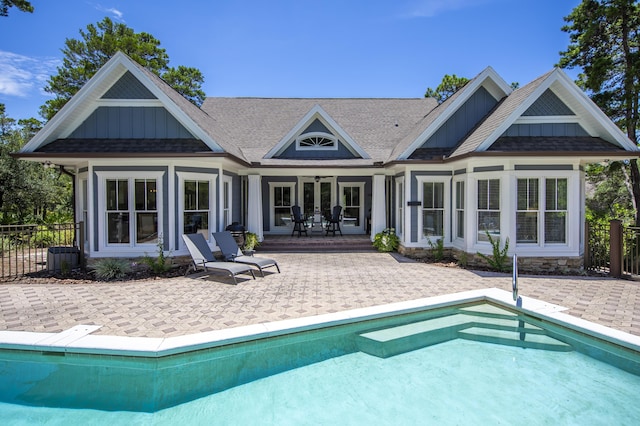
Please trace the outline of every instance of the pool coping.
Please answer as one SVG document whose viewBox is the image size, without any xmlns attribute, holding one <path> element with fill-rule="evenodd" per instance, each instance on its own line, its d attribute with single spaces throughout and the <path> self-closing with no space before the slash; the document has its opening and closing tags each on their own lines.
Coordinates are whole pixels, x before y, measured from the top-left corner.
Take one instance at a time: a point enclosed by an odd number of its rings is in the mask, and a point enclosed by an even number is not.
<svg viewBox="0 0 640 426">
<path fill-rule="evenodd" d="M 640 337 L 563 313 L 568 308 L 527 297 L 521 297 L 521 303 L 516 304 L 511 293 L 497 288 L 487 288 L 382 305 L 319 315 L 251 325 L 165 338 L 95 335 L 91 334 L 101 327 L 97 325 L 79 325 L 59 333 L 45 333 L 18 331 L 0 331 L 0 349 L 52 352 L 57 352 L 144 357 L 160 357 L 203 349 L 208 349 L 238 343 L 327 327 L 415 312 L 426 309 L 442 308 L 463 303 L 490 302 L 512 309 L 516 308 L 527 314 L 635 351 L 640 352 Z"/>
</svg>

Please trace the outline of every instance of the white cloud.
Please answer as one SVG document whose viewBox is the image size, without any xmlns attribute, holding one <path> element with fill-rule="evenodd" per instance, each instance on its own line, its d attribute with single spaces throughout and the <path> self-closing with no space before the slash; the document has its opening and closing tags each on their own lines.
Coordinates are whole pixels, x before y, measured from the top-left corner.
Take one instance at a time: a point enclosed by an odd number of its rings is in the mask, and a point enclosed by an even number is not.
<svg viewBox="0 0 640 426">
<path fill-rule="evenodd" d="M 0 50 L 0 94 L 5 95 L 19 97 L 27 97 L 33 94 L 37 91 L 39 95 L 47 95 L 43 88 L 50 76 L 55 73 L 56 69 L 61 63 L 60 59 L 48 57 L 31 57 Z"/>
<path fill-rule="evenodd" d="M 493 0 L 421 0 L 414 3 L 410 11 L 405 17 L 412 18 L 433 17 L 449 11 L 465 9 L 478 6 Z"/>
<path fill-rule="evenodd" d="M 123 12 L 115 8 L 113 8 L 105 7 L 99 4 L 95 4 L 94 6 L 97 10 L 111 14 L 114 19 L 119 21 L 124 22 L 123 16 L 124 16 Z"/>
</svg>

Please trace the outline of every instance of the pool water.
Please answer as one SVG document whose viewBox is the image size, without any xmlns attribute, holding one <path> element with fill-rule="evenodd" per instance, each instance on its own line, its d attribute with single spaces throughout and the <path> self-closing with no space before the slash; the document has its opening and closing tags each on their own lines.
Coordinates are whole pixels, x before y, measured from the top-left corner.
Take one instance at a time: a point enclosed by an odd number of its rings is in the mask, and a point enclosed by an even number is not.
<svg viewBox="0 0 640 426">
<path fill-rule="evenodd" d="M 285 425 L 352 424 L 550 424 L 640 424 L 640 378 L 576 352 L 558 352 L 497 345 L 458 339 L 384 359 L 357 352 L 281 373 L 154 413 L 114 412 L 91 410 L 32 407 L 0 403 L 0 416 L 5 424 L 15 425 L 50 424 L 105 424 L 217 424 L 226 425 L 271 424 Z"/>
<path fill-rule="evenodd" d="M 339 345 L 327 351 L 332 355 L 313 359 L 306 365 L 298 365 L 245 380 L 240 384 L 191 400 L 152 412 L 126 411 L 106 411 L 91 409 L 38 407 L 0 402 L 0 417 L 3 425 L 62 424 L 155 424 L 217 424 L 230 425 L 263 424 L 294 425 L 355 424 L 554 424 L 640 424 L 640 381 L 638 355 L 625 350 L 619 350 L 610 356 L 606 346 L 585 346 L 584 336 L 571 335 L 565 339 L 556 333 L 547 333 L 535 321 L 523 322 L 522 317 L 492 306 L 475 307 L 455 309 L 443 315 L 396 324 L 369 322 L 354 333 L 348 329 L 352 342 L 364 337 L 375 341 L 359 345 L 342 339 L 321 339 L 314 343 L 302 333 L 296 334 L 296 349 L 280 350 L 290 358 L 292 353 L 307 357 L 300 345 L 315 354 L 322 345 Z M 619 368 L 583 354 L 595 354 L 598 359 L 621 360 Z M 506 323 L 514 320 L 518 326 L 510 331 Z M 251 358 L 241 358 L 245 370 Z M 259 351 L 272 359 L 275 352 Z M 222 369 L 211 376 L 224 375 Z M 515 340 L 511 340 L 507 333 L 515 334 Z M 128 388 L 125 381 L 120 388 Z"/>
</svg>

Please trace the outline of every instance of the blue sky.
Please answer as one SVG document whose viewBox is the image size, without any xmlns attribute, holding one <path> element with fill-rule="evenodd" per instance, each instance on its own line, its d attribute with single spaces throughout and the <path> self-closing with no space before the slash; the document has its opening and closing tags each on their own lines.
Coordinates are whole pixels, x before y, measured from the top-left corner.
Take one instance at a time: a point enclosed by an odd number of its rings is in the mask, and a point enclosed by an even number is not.
<svg viewBox="0 0 640 426">
<path fill-rule="evenodd" d="M 215 0 L 185 0 L 180 2 L 164 0 L 62 0 L 58 1 L 30 0 L 36 11 L 32 14 L 11 10 L 8 18 L 0 18 L 0 102 L 7 106 L 8 115 L 14 118 L 38 117 L 38 109 L 49 97 L 42 89 L 61 62 L 65 38 L 80 38 L 79 30 L 108 16 L 140 32 L 147 32 L 156 37 L 167 51 L 172 66 L 184 65 L 199 68 L 205 76 L 204 90 L 208 96 L 313 97 L 422 97 L 427 87 L 436 87 L 445 73 L 472 78 L 490 64 L 508 83 L 516 81 L 523 85 L 552 68 L 568 43 L 568 35 L 560 30 L 564 18 L 581 0 Z M 578 72 L 569 71 L 573 78 Z"/>
</svg>

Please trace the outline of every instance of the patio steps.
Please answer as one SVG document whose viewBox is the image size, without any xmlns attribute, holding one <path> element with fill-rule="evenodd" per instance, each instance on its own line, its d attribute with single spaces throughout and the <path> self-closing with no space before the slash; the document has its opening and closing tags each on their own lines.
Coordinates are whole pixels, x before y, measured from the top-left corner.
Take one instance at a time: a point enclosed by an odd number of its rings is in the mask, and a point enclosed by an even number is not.
<svg viewBox="0 0 640 426">
<path fill-rule="evenodd" d="M 370 236 L 365 234 L 336 236 L 320 234 L 310 233 L 310 237 L 300 236 L 265 235 L 264 240 L 257 248 L 257 252 L 368 252 L 375 251 L 370 240 Z"/>
<path fill-rule="evenodd" d="M 455 314 L 360 334 L 357 338 L 358 349 L 363 352 L 381 358 L 385 358 L 458 338 L 463 339 L 510 346 L 553 351 L 571 351 L 573 347 L 547 335 L 545 330 L 521 320 L 516 314 L 488 305 L 479 306 L 459 309 Z"/>
</svg>

